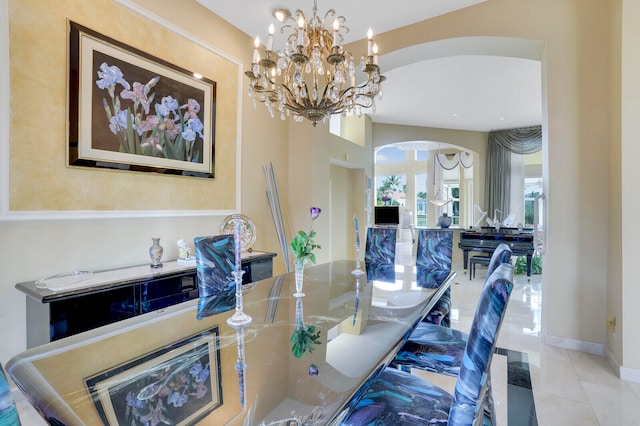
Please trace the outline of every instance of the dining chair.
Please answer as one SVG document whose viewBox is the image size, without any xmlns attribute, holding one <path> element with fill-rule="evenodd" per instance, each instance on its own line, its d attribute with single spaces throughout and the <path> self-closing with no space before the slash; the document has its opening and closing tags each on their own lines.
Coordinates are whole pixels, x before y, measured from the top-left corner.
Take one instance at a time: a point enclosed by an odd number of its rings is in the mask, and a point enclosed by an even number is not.
<svg viewBox="0 0 640 426">
<path fill-rule="evenodd" d="M 441 374 L 452 376 L 458 375 L 463 356 L 463 352 L 468 340 L 468 334 L 458 330 L 422 321 L 424 322 L 419 323 L 392 362 L 395 366 L 409 372 L 411 368 L 415 368 Z M 510 266 L 511 250 L 507 244 L 500 244 L 493 253 L 488 269 L 488 273 L 483 290 L 484 292 L 498 266 L 505 264 Z"/>
<path fill-rule="evenodd" d="M 395 262 L 397 228 L 377 227 L 369 227 L 367 230 L 367 235 L 365 247 L 365 263 L 372 263 L 380 265 L 389 264 L 393 265 Z"/>
<path fill-rule="evenodd" d="M 453 395 L 423 379 L 406 372 L 390 366 L 381 371 L 371 383 L 365 384 L 367 388 L 356 392 L 357 398 L 348 404 L 348 412 L 342 425 L 379 424 L 445 424 L 457 426 L 482 424 L 485 420 L 484 403 L 489 381 L 490 366 L 499 331 L 513 286 L 513 268 L 509 263 L 500 265 L 490 276 L 480 296 L 463 355 Z"/>
<path fill-rule="evenodd" d="M 453 233 L 450 231 L 421 229 L 418 233 L 418 242 L 416 254 L 416 265 L 419 278 L 424 271 L 442 271 L 441 275 L 446 276 L 451 269 L 452 261 Z M 448 288 L 425 317 L 424 321 L 434 324 L 450 327 L 451 292 L 450 288 Z M 432 276 L 435 274 L 431 273 L 426 276 Z"/>
<path fill-rule="evenodd" d="M 232 273 L 235 269 L 234 235 L 225 235 L 198 237 L 194 238 L 197 277 L 199 294 L 197 314 L 197 318 L 200 319 L 229 310 L 235 306 L 235 279 Z"/>
<path fill-rule="evenodd" d="M 454 329 L 438 326 L 424 322 L 419 324 L 393 360 L 391 365 L 406 372 L 411 372 L 412 368 L 455 377 L 459 376 L 464 358 L 464 352 L 469 340 L 470 335 Z M 490 374 L 487 382 L 486 391 L 483 400 L 484 411 L 490 424 L 495 424 L 495 415 Z M 494 270 L 487 279 L 483 291 L 484 292 L 498 270 L 503 265 L 511 270 L 511 281 L 513 276 L 513 269 L 505 255 L 512 253 L 507 246 L 505 253 L 495 255 L 496 259 L 507 259 L 504 263 L 497 264 L 499 268 Z M 475 325 L 471 323 L 472 330 Z"/>
</svg>

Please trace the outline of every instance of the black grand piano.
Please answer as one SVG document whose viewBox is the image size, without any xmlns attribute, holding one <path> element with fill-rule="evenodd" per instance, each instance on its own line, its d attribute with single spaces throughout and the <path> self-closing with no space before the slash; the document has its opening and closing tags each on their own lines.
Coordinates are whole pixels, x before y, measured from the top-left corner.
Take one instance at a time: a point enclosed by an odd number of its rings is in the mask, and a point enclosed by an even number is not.
<svg viewBox="0 0 640 426">
<path fill-rule="evenodd" d="M 468 265 L 469 251 L 477 252 L 492 253 L 499 244 L 504 243 L 510 246 L 514 256 L 526 256 L 527 262 L 527 276 L 531 277 L 531 272 L 532 258 L 535 251 L 533 229 L 504 228 L 496 229 L 492 227 L 483 227 L 479 230 L 465 231 L 461 232 L 458 246 L 463 252 L 464 269 L 466 270 Z"/>
</svg>

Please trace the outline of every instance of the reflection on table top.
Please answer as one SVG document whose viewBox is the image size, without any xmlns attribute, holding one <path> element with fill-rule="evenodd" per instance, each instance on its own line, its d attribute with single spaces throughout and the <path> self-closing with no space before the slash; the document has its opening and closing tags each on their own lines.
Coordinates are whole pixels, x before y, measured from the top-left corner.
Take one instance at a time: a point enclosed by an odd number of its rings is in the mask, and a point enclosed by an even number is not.
<svg viewBox="0 0 640 426">
<path fill-rule="evenodd" d="M 351 274 L 356 264 L 351 261 L 337 261 L 320 265 L 307 266 L 304 275 L 304 296 L 297 306 L 305 325 L 314 325 L 320 332 L 320 342 L 299 359 L 292 355 L 290 339 L 296 328 L 296 306 L 294 273 L 287 274 L 254 283 L 244 296 L 244 310 L 253 320 L 238 334 L 225 322 L 235 311 L 227 312 L 197 321 L 195 300 L 93 330 L 29 350 L 13 358 L 7 365 L 7 371 L 45 417 L 53 417 L 66 424 L 95 424 L 100 422 L 96 402 L 105 403 L 104 396 L 91 399 L 85 379 L 116 369 L 120 371 L 146 354 L 145 362 L 151 363 L 159 349 L 184 350 L 170 345 L 217 326 L 219 335 L 219 376 L 212 370 L 212 392 L 217 386 L 221 391 L 221 404 L 205 414 L 204 424 L 279 424 L 281 420 L 294 416 L 303 419 L 318 418 L 320 425 L 338 421 L 342 410 L 353 394 L 379 367 L 388 363 L 416 323 L 421 320 L 452 281 L 455 273 L 440 274 L 442 285 L 436 288 L 420 287 L 424 282 L 414 266 L 394 265 L 379 277 L 371 274 L 358 277 Z M 146 370 L 138 368 L 135 381 L 153 383 L 151 378 L 140 379 Z M 244 344 L 244 365 L 238 362 L 238 344 Z M 318 375 L 309 375 L 311 363 L 318 368 Z M 171 359 L 171 350 L 162 357 Z"/>
</svg>

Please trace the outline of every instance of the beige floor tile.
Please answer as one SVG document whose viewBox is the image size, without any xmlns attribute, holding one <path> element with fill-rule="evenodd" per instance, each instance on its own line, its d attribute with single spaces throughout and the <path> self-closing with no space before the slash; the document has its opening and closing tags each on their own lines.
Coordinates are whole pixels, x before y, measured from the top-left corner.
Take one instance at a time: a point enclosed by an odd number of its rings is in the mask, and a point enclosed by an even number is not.
<svg viewBox="0 0 640 426">
<path fill-rule="evenodd" d="M 538 422 L 539 426 L 596 426 L 600 424 L 592 408 L 588 403 L 582 402 L 578 402 L 574 400 L 553 395 L 537 394 L 535 399 Z"/>
<path fill-rule="evenodd" d="M 633 392 L 639 397 L 640 397 L 640 383 L 627 382 L 628 385 Z M 640 406 L 639 409 L 640 411 Z"/>
<path fill-rule="evenodd" d="M 532 386 L 534 390 L 534 395 L 541 394 L 552 396 L 553 395 L 581 402 L 589 402 L 589 401 L 578 376 L 570 362 L 551 358 L 542 358 L 540 366 L 530 365 L 532 378 Z"/>
<path fill-rule="evenodd" d="M 576 351 L 568 351 L 572 364 L 579 376 L 581 381 L 604 385 L 616 389 L 620 387 L 624 382 L 617 377 L 605 357 L 588 353 Z"/>
<path fill-rule="evenodd" d="M 623 381 L 618 390 L 607 386 L 587 382 L 583 382 L 583 386 L 595 413 L 601 425 L 640 425 L 640 397 Z"/>
</svg>

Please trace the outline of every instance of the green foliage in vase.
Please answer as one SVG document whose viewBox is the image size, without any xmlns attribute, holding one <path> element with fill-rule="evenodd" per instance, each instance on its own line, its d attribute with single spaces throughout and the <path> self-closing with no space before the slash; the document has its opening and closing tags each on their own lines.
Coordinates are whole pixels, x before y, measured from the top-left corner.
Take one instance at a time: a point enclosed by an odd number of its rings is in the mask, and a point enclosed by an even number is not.
<svg viewBox="0 0 640 426">
<path fill-rule="evenodd" d="M 517 258 L 515 263 L 514 272 L 516 274 L 526 274 L 527 268 L 526 256 L 521 256 Z M 539 254 L 535 254 L 532 258 L 532 274 L 542 274 L 542 258 Z"/>
<path fill-rule="evenodd" d="M 314 351 L 314 345 L 320 344 L 320 330 L 313 325 L 308 326 L 303 324 L 304 325 L 296 327 L 296 328 L 290 339 L 292 346 L 292 354 L 297 358 L 301 358 L 307 351 L 310 353 Z"/>
<path fill-rule="evenodd" d="M 290 246 L 295 258 L 297 259 L 301 259 L 306 263 L 307 259 L 316 264 L 316 258 L 313 250 L 317 248 L 320 249 L 320 245 L 316 244 L 313 239 L 316 235 L 316 231 L 313 230 L 313 223 L 319 216 L 321 212 L 321 209 L 317 207 L 310 207 L 311 224 L 309 233 L 302 231 L 298 231 L 297 235 L 292 240 Z"/>
</svg>

